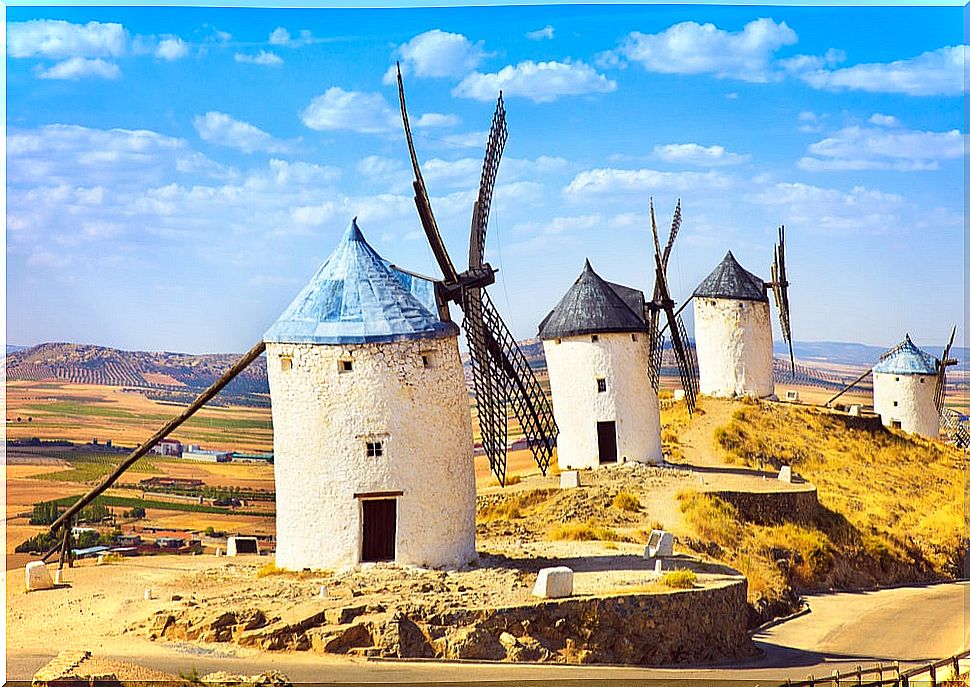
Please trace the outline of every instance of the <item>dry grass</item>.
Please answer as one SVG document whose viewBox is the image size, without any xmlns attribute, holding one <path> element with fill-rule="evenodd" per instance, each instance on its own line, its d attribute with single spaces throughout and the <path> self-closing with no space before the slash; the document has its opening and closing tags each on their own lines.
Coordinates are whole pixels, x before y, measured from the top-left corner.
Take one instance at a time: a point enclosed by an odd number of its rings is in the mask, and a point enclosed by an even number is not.
<svg viewBox="0 0 970 687">
<path fill-rule="evenodd" d="M 592 520 L 579 523 L 565 523 L 554 527 L 549 534 L 549 538 L 553 540 L 582 541 L 622 541 L 626 539 L 614 529 L 602 525 Z"/>
<path fill-rule="evenodd" d="M 640 501 L 634 494 L 627 492 L 621 491 L 612 499 L 612 506 L 615 508 L 626 511 L 635 512 L 640 509 Z"/>
<path fill-rule="evenodd" d="M 304 580 L 316 578 L 327 578 L 333 575 L 332 571 L 295 571 L 278 568 L 273 561 L 262 566 L 256 573 L 257 578 L 261 578 L 273 576 L 282 576 L 300 580 Z"/>
<path fill-rule="evenodd" d="M 488 522 L 500 520 L 509 520 L 524 517 L 527 512 L 549 499 L 553 494 L 553 490 L 534 490 L 507 496 L 501 500 L 487 505 L 478 510 L 477 517 L 478 522 Z"/>
<path fill-rule="evenodd" d="M 687 569 L 680 569 L 664 573 L 659 580 L 660 584 L 670 588 L 679 589 L 690 589 L 696 587 L 697 575 L 693 570 Z"/>
</svg>

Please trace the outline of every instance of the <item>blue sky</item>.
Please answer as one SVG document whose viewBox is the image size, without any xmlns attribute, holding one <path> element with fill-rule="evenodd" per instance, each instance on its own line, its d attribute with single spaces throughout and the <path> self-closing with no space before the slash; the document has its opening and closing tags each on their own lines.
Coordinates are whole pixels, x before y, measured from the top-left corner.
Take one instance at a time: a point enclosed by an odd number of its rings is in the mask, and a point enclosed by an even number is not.
<svg viewBox="0 0 970 687">
<path fill-rule="evenodd" d="M 484 139 L 499 88 L 505 93 L 510 135 L 499 176 L 487 244 L 488 260 L 501 271 L 490 293 L 517 336 L 529 337 L 579 273 L 586 256 L 604 278 L 651 290 L 652 260 L 647 208 L 653 195 L 664 232 L 677 199 L 683 198 L 684 223 L 668 270 L 674 297 L 681 301 L 730 249 L 746 268 L 767 279 L 776 226 L 787 225 L 793 329 L 796 340 L 839 340 L 889 346 L 909 331 L 919 344 L 940 344 L 963 315 L 963 8 L 656 6 L 625 5 L 371 9 L 114 8 L 7 7 L 7 342 L 79 341 L 139 349 L 198 352 L 244 350 L 259 338 L 323 261 L 352 216 L 386 259 L 423 273 L 437 273 L 411 199 L 408 159 L 388 68 L 401 59 L 418 152 L 439 224 L 456 263 L 463 264 Z"/>
</svg>

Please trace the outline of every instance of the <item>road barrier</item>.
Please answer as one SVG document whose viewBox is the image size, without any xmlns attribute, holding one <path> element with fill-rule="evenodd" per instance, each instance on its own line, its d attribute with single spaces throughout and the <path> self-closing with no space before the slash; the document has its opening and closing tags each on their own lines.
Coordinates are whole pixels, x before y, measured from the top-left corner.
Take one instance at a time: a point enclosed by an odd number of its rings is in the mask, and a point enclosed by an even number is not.
<svg viewBox="0 0 970 687">
<path fill-rule="evenodd" d="M 796 681 L 786 680 L 780 687 L 814 687 L 824 685 L 835 687 L 916 687 L 935 687 L 943 682 L 956 681 L 960 676 L 970 673 L 970 650 L 933 663 L 901 671 L 897 661 L 887 665 L 882 663 L 866 668 L 859 666 L 848 672 L 833 671 L 832 675 L 817 677 L 810 674 L 806 680 Z"/>
</svg>

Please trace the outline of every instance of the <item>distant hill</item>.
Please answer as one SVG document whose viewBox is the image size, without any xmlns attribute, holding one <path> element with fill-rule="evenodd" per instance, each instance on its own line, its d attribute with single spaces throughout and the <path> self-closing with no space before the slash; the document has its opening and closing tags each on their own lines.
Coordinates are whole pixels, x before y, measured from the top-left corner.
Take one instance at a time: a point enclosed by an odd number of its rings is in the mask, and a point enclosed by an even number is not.
<svg viewBox="0 0 970 687">
<path fill-rule="evenodd" d="M 794 346 L 794 353 L 797 360 L 812 363 L 825 363 L 866 367 L 870 367 L 879 361 L 879 357 L 889 349 L 856 343 L 838 342 L 805 342 L 795 341 Z M 970 349 L 954 347 L 949 355 L 958 359 L 960 363 L 955 369 L 960 370 L 970 370 Z M 774 355 L 780 357 L 787 357 L 788 353 L 787 345 L 782 341 L 774 341 Z M 942 346 L 920 346 L 927 352 L 937 357 L 942 356 Z"/>
<path fill-rule="evenodd" d="M 11 354 L 11 353 L 23 350 L 27 348 L 26 346 L 22 346 L 10 344 L 6 344 L 5 353 L 7 355 Z"/>
</svg>

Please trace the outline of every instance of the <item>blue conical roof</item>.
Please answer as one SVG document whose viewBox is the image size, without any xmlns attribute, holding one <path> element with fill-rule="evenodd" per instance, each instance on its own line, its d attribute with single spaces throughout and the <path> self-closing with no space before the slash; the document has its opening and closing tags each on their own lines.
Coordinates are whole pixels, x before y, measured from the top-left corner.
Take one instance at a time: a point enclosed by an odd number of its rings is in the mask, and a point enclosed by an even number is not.
<svg viewBox="0 0 970 687">
<path fill-rule="evenodd" d="M 882 356 L 879 362 L 873 368 L 873 372 L 892 374 L 927 375 L 935 375 L 938 371 L 938 359 L 918 348 L 907 334 L 902 342 Z"/>
<path fill-rule="evenodd" d="M 366 241 L 354 218 L 335 249 L 308 283 L 264 335 L 265 342 L 290 343 L 342 344 L 382 342 L 458 335 L 457 326 L 451 322 L 443 322 L 437 315 L 430 283 L 394 270 Z"/>
</svg>

